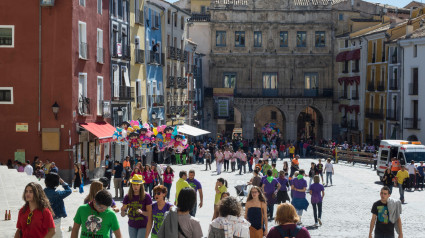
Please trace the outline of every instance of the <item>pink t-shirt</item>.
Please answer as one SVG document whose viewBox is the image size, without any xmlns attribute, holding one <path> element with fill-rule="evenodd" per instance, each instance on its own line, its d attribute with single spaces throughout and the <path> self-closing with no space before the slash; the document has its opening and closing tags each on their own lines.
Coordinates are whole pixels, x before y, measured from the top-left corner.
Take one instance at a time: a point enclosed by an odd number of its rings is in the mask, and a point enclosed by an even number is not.
<svg viewBox="0 0 425 238">
<path fill-rule="evenodd" d="M 215 153 L 216 161 L 217 162 L 222 162 L 223 158 L 223 153 L 222 153 L 218 151 Z"/>
<path fill-rule="evenodd" d="M 241 153 L 240 156 L 241 161 L 242 161 L 246 162 L 247 160 L 247 155 L 245 153 Z"/>
<path fill-rule="evenodd" d="M 230 151 L 226 151 L 225 150 L 224 155 L 225 160 L 229 160 L 231 158 L 232 154 Z"/>
<path fill-rule="evenodd" d="M 237 153 L 232 153 L 231 160 L 231 162 L 235 162 L 238 157 L 239 159 L 239 157 L 238 153 L 240 152 L 235 152 Z"/>
<path fill-rule="evenodd" d="M 254 155 L 257 155 L 257 158 L 260 158 L 261 154 L 262 153 L 258 150 L 256 150 L 255 152 L 254 150 Z"/>
<path fill-rule="evenodd" d="M 164 182 L 165 183 L 171 184 L 173 179 L 174 175 L 173 173 L 167 174 L 165 173 L 163 174 Z"/>
<path fill-rule="evenodd" d="M 272 158 L 277 158 L 278 154 L 277 150 L 272 150 L 271 152 Z"/>
<path fill-rule="evenodd" d="M 268 159 L 269 157 L 269 152 L 264 152 L 263 155 L 263 159 Z"/>
<path fill-rule="evenodd" d="M 152 183 L 153 181 L 153 177 L 154 175 L 152 171 L 145 171 L 144 173 L 143 171 L 143 176 L 146 184 Z"/>
</svg>

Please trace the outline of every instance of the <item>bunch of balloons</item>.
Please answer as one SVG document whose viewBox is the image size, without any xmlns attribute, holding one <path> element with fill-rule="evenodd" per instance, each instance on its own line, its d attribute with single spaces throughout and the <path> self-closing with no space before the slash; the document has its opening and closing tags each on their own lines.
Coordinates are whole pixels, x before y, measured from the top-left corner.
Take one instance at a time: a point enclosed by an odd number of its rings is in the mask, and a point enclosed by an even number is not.
<svg viewBox="0 0 425 238">
<path fill-rule="evenodd" d="M 276 123 L 266 123 L 262 129 L 263 139 L 264 142 L 270 142 L 278 137 L 280 131 L 277 127 L 276 129 Z"/>
<path fill-rule="evenodd" d="M 129 122 L 126 121 L 121 124 L 121 126 L 116 128 L 116 130 L 112 136 L 113 141 L 120 143 L 128 142 L 128 144 L 131 148 L 140 149 L 148 149 L 156 145 L 161 152 L 169 148 L 175 149 L 177 153 L 181 153 L 185 149 L 188 147 L 187 140 L 183 135 L 179 135 L 176 126 L 172 127 L 164 125 L 156 127 L 151 126 L 147 123 L 142 124 L 139 120 L 133 120 Z"/>
</svg>

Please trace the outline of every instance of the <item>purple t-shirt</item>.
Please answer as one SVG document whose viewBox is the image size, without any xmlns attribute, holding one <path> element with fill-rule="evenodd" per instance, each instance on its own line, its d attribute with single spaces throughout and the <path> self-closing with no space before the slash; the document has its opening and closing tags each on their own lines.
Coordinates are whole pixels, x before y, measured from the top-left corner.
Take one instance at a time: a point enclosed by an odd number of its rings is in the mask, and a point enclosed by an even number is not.
<svg viewBox="0 0 425 238">
<path fill-rule="evenodd" d="M 307 187 L 307 183 L 305 179 L 301 179 L 299 180 L 298 178 L 294 178 L 292 181 L 292 185 L 297 189 L 304 189 L 302 188 Z M 306 193 L 305 192 L 301 192 L 293 190 L 292 191 L 293 197 L 296 198 L 304 198 L 306 197 Z"/>
<path fill-rule="evenodd" d="M 164 206 L 161 210 L 158 209 L 158 205 L 156 201 L 154 204 L 153 202 L 152 209 L 153 225 L 152 234 L 153 234 L 157 235 L 160 228 L 163 222 L 165 215 L 166 212 L 169 211 L 170 207 L 174 205 L 170 204 L 172 203 L 166 202 Z"/>
<path fill-rule="evenodd" d="M 195 191 L 196 192 L 199 190 L 197 189 L 202 189 L 202 185 L 201 184 L 198 180 L 194 179 L 192 180 L 188 179 L 186 180 L 189 184 Z"/>
<path fill-rule="evenodd" d="M 137 210 L 140 209 L 143 211 L 147 211 L 146 206 L 151 205 L 152 205 L 152 200 L 149 194 L 145 192 L 145 196 L 143 201 L 139 202 L 139 196 L 134 195 L 132 200 L 130 200 L 128 195 L 125 196 L 123 200 L 123 205 L 127 205 L 128 207 L 128 215 L 129 219 L 128 224 L 130 227 L 137 228 L 146 228 L 148 220 L 148 218 L 147 217 L 142 215 L 142 214 L 137 213 Z"/>
<path fill-rule="evenodd" d="M 280 191 L 287 191 L 287 185 L 288 179 L 286 177 L 282 179 L 283 178 L 278 177 L 277 180 L 281 185 Z"/>
<path fill-rule="evenodd" d="M 264 186 L 264 191 L 266 194 L 270 194 L 274 192 L 277 185 L 279 183 L 277 179 L 273 178 L 272 182 L 270 184 L 266 178 L 263 182 Z"/>
<path fill-rule="evenodd" d="M 313 183 L 312 185 L 311 183 L 309 190 L 312 191 L 311 202 L 312 204 L 316 204 L 322 202 L 321 190 L 322 191 L 324 191 L 324 186 L 322 184 L 318 183 Z"/>
</svg>

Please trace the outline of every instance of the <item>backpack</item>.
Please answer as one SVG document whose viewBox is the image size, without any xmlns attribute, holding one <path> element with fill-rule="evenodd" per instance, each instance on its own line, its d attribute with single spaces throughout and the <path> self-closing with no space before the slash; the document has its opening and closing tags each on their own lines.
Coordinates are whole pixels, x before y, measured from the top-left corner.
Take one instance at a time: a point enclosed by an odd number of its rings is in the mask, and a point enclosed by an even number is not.
<svg viewBox="0 0 425 238">
<path fill-rule="evenodd" d="M 297 225 L 295 229 L 291 230 L 290 229 L 286 229 L 284 230 L 281 226 L 277 225 L 279 226 L 275 226 L 275 227 L 278 231 L 279 232 L 281 237 L 284 238 L 295 238 L 299 232 L 302 228 L 302 227 Z"/>
</svg>

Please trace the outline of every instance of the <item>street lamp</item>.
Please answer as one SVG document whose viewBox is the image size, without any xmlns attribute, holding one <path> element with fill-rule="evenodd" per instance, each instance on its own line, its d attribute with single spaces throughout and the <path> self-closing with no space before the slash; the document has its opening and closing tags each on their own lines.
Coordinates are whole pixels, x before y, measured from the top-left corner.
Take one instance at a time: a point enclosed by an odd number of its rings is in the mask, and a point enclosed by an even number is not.
<svg viewBox="0 0 425 238">
<path fill-rule="evenodd" d="M 123 116 L 123 111 L 121 107 L 119 107 L 117 111 L 118 116 Z"/>
<path fill-rule="evenodd" d="M 175 114 L 177 121 L 180 117 L 180 113 L 178 112 L 177 111 L 176 116 Z"/>
<path fill-rule="evenodd" d="M 52 110 L 55 118 L 57 121 L 57 115 L 59 111 L 59 107 L 60 108 L 56 101 L 55 102 L 52 106 Z"/>
<path fill-rule="evenodd" d="M 154 121 L 157 117 L 156 111 L 155 113 L 154 111 L 151 115 L 151 116 Z"/>
<path fill-rule="evenodd" d="M 176 116 L 174 115 L 171 116 L 172 123 L 172 127 L 174 124 L 175 119 L 176 121 Z"/>
<path fill-rule="evenodd" d="M 197 117 L 198 113 L 196 110 L 193 112 L 193 116 L 196 117 Z"/>
</svg>

